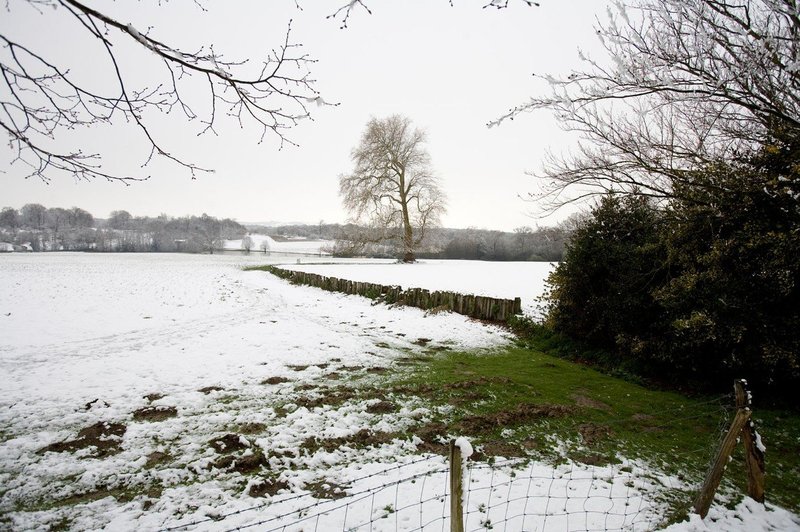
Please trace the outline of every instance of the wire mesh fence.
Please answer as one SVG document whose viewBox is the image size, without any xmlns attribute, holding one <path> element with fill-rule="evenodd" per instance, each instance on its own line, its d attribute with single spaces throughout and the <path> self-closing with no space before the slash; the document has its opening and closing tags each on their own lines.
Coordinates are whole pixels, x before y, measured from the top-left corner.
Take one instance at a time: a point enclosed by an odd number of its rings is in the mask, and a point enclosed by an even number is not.
<svg viewBox="0 0 800 532">
<path fill-rule="evenodd" d="M 163 531 L 193 530 L 328 531 L 422 531 L 478 530 L 597 531 L 645 531 L 661 528 L 679 496 L 687 510 L 699 482 L 679 473 L 665 473 L 651 464 L 622 458 L 612 463 L 591 464 L 570 460 L 533 460 L 529 458 L 454 462 L 440 455 L 400 456 L 397 463 L 371 466 L 364 475 L 330 473 L 330 484 L 324 496 L 301 488 L 269 497 L 261 503 L 227 512 L 208 512 L 205 516 L 172 521 Z M 708 406 L 718 407 L 720 434 L 709 434 L 709 445 L 696 449 L 677 449 L 667 460 L 691 461 L 702 469 L 712 456 L 730 413 L 725 397 L 708 400 Z M 454 475 L 460 476 L 461 493 L 452 493 L 451 481 Z M 683 412 L 675 416 L 677 422 L 691 419 L 693 413 Z M 458 514 L 453 514 L 451 502 L 457 496 L 461 502 Z"/>
<path fill-rule="evenodd" d="M 554 530 L 587 531 L 614 530 L 652 530 L 661 522 L 664 508 L 655 496 L 663 488 L 685 488 L 684 483 L 669 477 L 656 478 L 644 468 L 629 463 L 602 467 L 571 463 L 556 466 L 524 460 L 506 460 L 495 463 L 467 463 L 463 469 L 464 489 L 462 494 L 464 530 Z M 186 522 L 166 529 L 171 531 L 204 529 L 213 530 L 308 531 L 451 531 L 450 498 L 451 467 L 442 456 L 430 456 L 349 481 L 346 496 L 339 499 L 317 500 L 309 493 L 272 497 L 268 502 L 228 513 Z"/>
</svg>

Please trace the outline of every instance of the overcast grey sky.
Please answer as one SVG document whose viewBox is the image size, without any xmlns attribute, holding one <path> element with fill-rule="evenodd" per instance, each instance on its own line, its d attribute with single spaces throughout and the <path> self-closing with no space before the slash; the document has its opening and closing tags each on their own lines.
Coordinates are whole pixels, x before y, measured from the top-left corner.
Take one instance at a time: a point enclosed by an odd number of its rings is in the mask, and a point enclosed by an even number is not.
<svg viewBox="0 0 800 532">
<path fill-rule="evenodd" d="M 347 218 L 338 196 L 338 175 L 351 169 L 350 153 L 370 117 L 404 114 L 428 132 L 428 149 L 450 203 L 444 226 L 510 230 L 521 225 L 554 223 L 557 217 L 539 221 L 529 216 L 531 206 L 517 197 L 535 189 L 525 170 L 538 170 L 548 147 L 557 152 L 567 150 L 574 139 L 560 131 L 556 119 L 546 113 L 528 114 L 490 130 L 485 125 L 513 106 L 549 89 L 531 74 L 562 74 L 579 65 L 578 48 L 598 56 L 600 48 L 593 29 L 596 17 L 605 18 L 605 0 L 541 0 L 540 8 L 512 2 L 507 10 L 481 9 L 486 0 L 430 0 L 368 0 L 372 15 L 356 8 L 346 29 L 325 17 L 345 2 L 300 0 L 300 11 L 293 0 L 204 2 L 206 13 L 188 1 L 93 2 L 121 21 L 128 21 L 161 40 L 191 50 L 211 42 L 230 59 L 251 57 L 254 61 L 281 42 L 289 20 L 293 18 L 292 35 L 316 61 L 311 72 L 323 97 L 338 107 L 312 107 L 313 121 L 305 121 L 287 134 L 299 147 L 288 146 L 279 151 L 276 140 L 269 137 L 259 145 L 257 131 L 230 123 L 218 129 L 219 135 L 196 136 L 203 126 L 176 115 L 155 118 L 157 139 L 176 154 L 216 171 L 193 180 L 183 168 L 158 163 L 145 170 L 153 175 L 149 181 L 128 186 L 101 181 L 76 181 L 68 177 L 46 184 L 35 178 L 23 179 L 24 169 L 11 166 L 11 151 L 0 147 L 0 207 L 36 202 L 49 207 L 81 206 L 101 218 L 120 208 L 137 215 L 207 214 L 245 221 L 344 222 Z M 107 69 L 94 44 L 59 9 L 33 10 L 25 0 L 9 0 L 10 11 L 0 18 L 0 30 L 50 54 L 100 84 Z M 148 156 L 137 131 L 122 124 L 111 128 L 100 128 L 56 141 L 109 155 L 109 165 L 139 167 Z M 159 68 L 148 51 L 123 52 L 123 63 L 144 80 Z"/>
</svg>

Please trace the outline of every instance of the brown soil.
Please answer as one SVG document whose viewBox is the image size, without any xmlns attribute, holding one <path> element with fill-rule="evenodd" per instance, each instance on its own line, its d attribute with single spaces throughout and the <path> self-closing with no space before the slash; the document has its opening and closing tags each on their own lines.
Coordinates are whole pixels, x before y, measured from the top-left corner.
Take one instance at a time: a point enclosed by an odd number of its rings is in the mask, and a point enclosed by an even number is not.
<svg viewBox="0 0 800 532">
<path fill-rule="evenodd" d="M 597 409 L 604 411 L 609 412 L 613 409 L 609 405 L 598 400 L 580 394 L 576 394 L 571 397 L 575 402 L 577 406 L 581 407 Z"/>
<path fill-rule="evenodd" d="M 317 385 L 308 383 L 306 383 L 295 386 L 295 390 L 306 391 L 310 390 L 315 389 L 318 387 Z"/>
<path fill-rule="evenodd" d="M 223 391 L 225 389 L 224 388 L 217 386 L 207 386 L 197 390 L 202 393 L 207 395 L 213 392 L 219 391 Z"/>
<path fill-rule="evenodd" d="M 259 384 L 266 385 L 273 385 L 280 384 L 288 382 L 290 382 L 290 379 L 284 377 L 280 377 L 274 376 L 276 377 L 271 377 L 266 379 L 260 382 L 262 383 Z"/>
<path fill-rule="evenodd" d="M 314 397 L 300 397 L 293 402 L 299 407 L 303 407 L 311 409 L 325 405 L 336 406 L 340 405 L 357 396 L 355 390 L 342 386 L 336 388 L 319 390 L 321 395 Z"/>
<path fill-rule="evenodd" d="M 343 498 L 348 495 L 343 486 L 330 482 L 322 480 L 306 484 L 305 489 L 309 491 L 315 499 L 323 499 L 334 500 Z"/>
<path fill-rule="evenodd" d="M 144 407 L 133 412 L 133 419 L 136 421 L 141 421 L 156 422 L 165 420 L 177 416 L 177 411 L 176 407 L 170 406 L 152 406 L 148 407 Z"/>
<path fill-rule="evenodd" d="M 289 484 L 285 481 L 270 479 L 264 479 L 259 482 L 252 484 L 248 491 L 248 496 L 255 497 L 274 496 L 281 490 L 289 489 Z"/>
<path fill-rule="evenodd" d="M 424 442 L 417 445 L 417 450 L 421 452 L 426 452 L 443 455 L 447 455 L 449 451 L 449 445 L 440 442 L 448 433 L 448 428 L 445 424 L 437 422 L 432 422 L 411 430 L 412 433 Z"/>
<path fill-rule="evenodd" d="M 425 346 L 432 341 L 428 338 L 419 338 L 410 343 L 420 346 Z"/>
<path fill-rule="evenodd" d="M 514 409 L 479 415 L 467 416 L 456 425 L 460 430 L 470 434 L 488 432 L 505 427 L 530 423 L 541 419 L 562 417 L 573 413 L 574 408 L 565 405 L 551 404 L 520 404 Z"/>
<path fill-rule="evenodd" d="M 95 405 L 99 406 L 110 407 L 109 403 L 102 401 L 98 398 L 89 402 L 84 405 L 84 410 L 89 410 Z"/>
<path fill-rule="evenodd" d="M 569 454 L 569 458 L 576 462 L 594 466 L 602 466 L 607 465 L 612 462 L 609 458 L 600 454 L 591 452 L 585 453 L 577 452 Z"/>
<path fill-rule="evenodd" d="M 517 445 L 505 441 L 497 440 L 494 440 L 483 443 L 480 451 L 475 451 L 471 457 L 471 460 L 481 461 L 486 460 L 490 457 L 498 457 L 496 456 L 510 458 L 524 457 L 528 455 Z"/>
<path fill-rule="evenodd" d="M 504 377 L 486 378 L 488 377 L 478 377 L 480 378 L 470 380 L 451 383 L 443 385 L 441 389 L 452 390 L 458 390 L 471 389 L 492 384 L 510 384 L 514 381 Z"/>
<path fill-rule="evenodd" d="M 152 393 L 144 396 L 142 397 L 150 402 L 154 402 L 166 396 L 164 394 L 156 393 Z"/>
<path fill-rule="evenodd" d="M 341 378 L 341 374 L 337 372 L 334 371 L 325 375 L 325 378 L 329 380 L 337 380 Z"/>
<path fill-rule="evenodd" d="M 119 423 L 99 422 L 91 426 L 84 428 L 79 431 L 76 439 L 54 443 L 38 451 L 37 454 L 41 455 L 47 452 L 72 452 L 91 447 L 96 449 L 93 456 L 98 457 L 102 457 L 112 455 L 121 451 L 121 445 L 124 433 L 126 432 L 126 425 Z"/>
<path fill-rule="evenodd" d="M 229 469 L 244 474 L 252 473 L 263 466 L 269 465 L 261 450 L 258 450 L 251 454 L 240 456 L 226 455 L 219 458 L 211 465 L 218 469 Z"/>
<path fill-rule="evenodd" d="M 585 445 L 590 447 L 603 440 L 611 436 L 612 432 L 608 426 L 602 425 L 598 425 L 591 423 L 580 425 L 579 428 L 579 432 Z"/>
<path fill-rule="evenodd" d="M 389 368 L 383 367 L 376 367 L 378 366 L 374 367 L 367 368 L 366 372 L 370 374 L 383 374 L 387 372 Z"/>
<path fill-rule="evenodd" d="M 221 437 L 210 440 L 208 444 L 218 452 L 226 454 L 242 450 L 249 448 L 249 446 L 242 442 L 239 434 L 230 433 Z"/>
<path fill-rule="evenodd" d="M 394 433 L 380 432 L 374 432 L 368 429 L 362 429 L 355 434 L 348 437 L 344 437 L 324 439 L 315 437 L 311 437 L 305 440 L 300 444 L 299 448 L 306 451 L 310 454 L 314 454 L 317 450 L 322 449 L 328 452 L 332 452 L 341 447 L 345 446 L 357 449 L 389 443 L 398 436 Z"/>
<path fill-rule="evenodd" d="M 381 400 L 366 407 L 366 412 L 373 414 L 384 414 L 396 412 L 398 409 L 397 405 L 389 401 Z"/>
<path fill-rule="evenodd" d="M 306 370 L 309 366 L 307 365 L 287 365 L 288 368 L 298 372 Z"/>
<path fill-rule="evenodd" d="M 256 434 L 261 433 L 265 431 L 267 427 L 265 424 L 252 422 L 254 423 L 245 423 L 239 426 L 239 432 L 243 434 Z"/>
<path fill-rule="evenodd" d="M 156 451 L 147 455 L 147 461 L 144 467 L 147 469 L 149 469 L 166 462 L 172 458 L 169 454 L 162 452 Z"/>
</svg>

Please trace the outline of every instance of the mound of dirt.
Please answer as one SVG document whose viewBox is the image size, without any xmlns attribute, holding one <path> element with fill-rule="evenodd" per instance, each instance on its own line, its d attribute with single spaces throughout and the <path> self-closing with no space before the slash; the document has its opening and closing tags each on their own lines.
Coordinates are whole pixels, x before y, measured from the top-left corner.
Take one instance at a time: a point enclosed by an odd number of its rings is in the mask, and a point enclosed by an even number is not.
<svg viewBox="0 0 800 532">
<path fill-rule="evenodd" d="M 398 406 L 394 403 L 385 400 L 381 400 L 366 407 L 366 412 L 373 414 L 383 414 L 396 412 L 398 410 Z"/>
<path fill-rule="evenodd" d="M 261 479 L 261 480 L 252 484 L 247 493 L 250 497 L 257 497 L 272 496 L 276 495 L 279 491 L 287 489 L 290 487 L 288 483 L 284 481 L 272 479 Z"/>
<path fill-rule="evenodd" d="M 217 386 L 209 386 L 198 389 L 198 391 L 206 395 L 211 394 L 209 393 L 220 391 L 224 391 L 224 388 Z"/>
<path fill-rule="evenodd" d="M 290 379 L 284 377 L 274 376 L 275 377 L 270 377 L 262 381 L 261 382 L 262 385 L 273 385 L 280 384 L 288 382 L 290 382 Z"/>
<path fill-rule="evenodd" d="M 341 447 L 348 447 L 357 449 L 389 443 L 397 437 L 396 433 L 378 432 L 374 432 L 368 429 L 362 429 L 349 437 L 327 438 L 309 437 L 300 444 L 299 448 L 306 451 L 310 454 L 314 454 L 317 450 L 322 449 L 328 452 L 332 452 Z"/>
<path fill-rule="evenodd" d="M 502 410 L 497 412 L 478 415 L 467 416 L 460 421 L 458 425 L 462 432 L 469 434 L 488 432 L 501 428 L 531 423 L 541 419 L 563 417 L 574 413 L 574 408 L 569 406 L 556 404 L 521 404 L 512 410 Z"/>
<path fill-rule="evenodd" d="M 223 454 L 227 454 L 246 449 L 250 447 L 248 440 L 238 434 L 230 433 L 223 436 L 210 440 L 209 444 L 216 452 Z"/>
<path fill-rule="evenodd" d="M 115 454 L 121 451 L 121 444 L 126 428 L 125 424 L 106 422 L 99 422 L 88 427 L 81 429 L 75 439 L 51 444 L 44 448 L 37 451 L 37 455 L 42 455 L 47 452 L 72 452 L 91 447 L 96 449 L 92 456 L 99 457 L 103 457 Z"/>
<path fill-rule="evenodd" d="M 147 407 L 144 407 L 133 412 L 133 419 L 136 421 L 141 421 L 156 422 L 165 420 L 177 416 L 177 411 L 176 407 L 170 406 L 151 406 Z"/>
</svg>

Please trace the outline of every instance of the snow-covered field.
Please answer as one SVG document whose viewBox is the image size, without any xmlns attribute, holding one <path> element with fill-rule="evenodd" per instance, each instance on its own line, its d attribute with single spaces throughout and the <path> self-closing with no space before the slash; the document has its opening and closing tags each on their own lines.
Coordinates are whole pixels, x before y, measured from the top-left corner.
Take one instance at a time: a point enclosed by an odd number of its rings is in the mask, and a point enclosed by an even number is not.
<svg viewBox="0 0 800 532">
<path fill-rule="evenodd" d="M 276 240 L 268 235 L 254 233 L 249 235 L 252 252 L 265 251 L 276 253 L 321 255 L 329 255 L 326 249 L 332 247 L 335 241 L 330 240 Z M 243 250 L 243 239 L 237 239 L 235 240 L 225 240 L 223 244 L 223 250 L 234 251 Z"/>
<path fill-rule="evenodd" d="M 421 309 L 374 306 L 367 299 L 294 286 L 263 272 L 242 272 L 239 265 L 287 260 L 278 256 L 248 255 L 77 254 L 73 253 L 0 255 L 0 497 L 0 529 L 151 530 L 169 529 L 227 530 L 238 527 L 268 530 L 295 522 L 288 530 L 345 530 L 378 518 L 363 529 L 385 530 L 442 529 L 446 524 L 446 476 L 442 457 L 415 453 L 421 441 L 390 436 L 425 424 L 429 413 L 422 402 L 406 401 L 384 410 L 370 383 L 425 350 L 434 348 L 489 349 L 509 341 L 506 331 L 451 314 L 426 315 Z M 641 472 L 641 463 L 588 468 L 574 463 L 556 467 L 532 463 L 529 480 L 508 468 L 471 469 L 468 529 L 480 528 L 486 519 L 507 520 L 507 529 L 646 528 L 663 510 L 655 500 L 658 487 L 680 482 Z M 741 505 L 736 510 L 713 509 L 724 529 L 788 529 L 798 524 L 792 515 L 780 510 L 766 512 L 758 505 Z M 531 512 L 526 501 L 553 493 L 568 495 Z M 681 525 L 677 530 L 695 530 L 704 525 L 695 521 Z M 337 437 L 344 444 L 328 446 Z"/>
<path fill-rule="evenodd" d="M 421 288 L 509 299 L 521 297 L 523 306 L 523 313 L 537 315 L 537 299 L 544 292 L 546 279 L 555 266 L 553 262 L 498 262 L 455 260 L 421 260 L 414 264 L 406 264 L 393 261 L 370 261 L 365 263 L 295 264 L 286 267 L 296 270 L 357 281 L 397 285 L 407 288 Z"/>
</svg>

